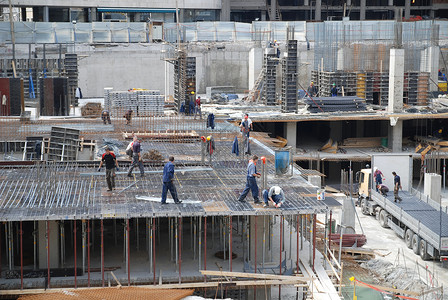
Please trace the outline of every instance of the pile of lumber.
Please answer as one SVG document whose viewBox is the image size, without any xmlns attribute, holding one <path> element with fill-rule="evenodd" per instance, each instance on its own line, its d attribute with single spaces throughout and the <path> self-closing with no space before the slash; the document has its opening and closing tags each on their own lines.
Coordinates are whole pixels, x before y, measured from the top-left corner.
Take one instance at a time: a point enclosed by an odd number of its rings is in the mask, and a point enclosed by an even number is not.
<svg viewBox="0 0 448 300">
<path fill-rule="evenodd" d="M 101 116 L 102 108 L 101 103 L 97 103 L 89 102 L 81 108 L 81 112 L 82 116 L 87 117 L 99 117 Z"/>
<path fill-rule="evenodd" d="M 346 148 L 371 148 L 380 147 L 381 145 L 381 141 L 382 137 L 360 137 L 358 138 L 347 138 L 343 140 L 343 142 L 342 146 Z"/>
<path fill-rule="evenodd" d="M 328 153 L 337 153 L 338 149 L 338 144 L 330 138 L 318 151 L 320 151 Z"/>
</svg>

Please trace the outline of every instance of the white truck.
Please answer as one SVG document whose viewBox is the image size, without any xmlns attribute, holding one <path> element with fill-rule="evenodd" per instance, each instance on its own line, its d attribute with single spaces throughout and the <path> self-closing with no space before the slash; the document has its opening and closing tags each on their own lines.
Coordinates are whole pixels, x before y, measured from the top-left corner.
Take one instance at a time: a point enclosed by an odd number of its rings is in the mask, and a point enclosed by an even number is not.
<svg viewBox="0 0 448 300">
<path fill-rule="evenodd" d="M 375 190 L 372 186 L 371 169 L 362 169 L 357 175 L 357 180 L 359 184 L 359 203 L 363 214 L 368 215 L 375 215 L 379 221 L 382 227 L 393 229 L 396 233 L 405 240 L 407 247 L 412 248 L 414 253 L 421 256 L 422 260 L 436 259 L 440 259 L 444 267 L 448 267 L 448 219 L 447 208 L 442 206 L 429 198 L 412 189 L 411 192 L 399 191 L 399 195 L 403 200 L 400 202 L 394 202 L 394 197 L 392 189 L 385 197 Z"/>
</svg>

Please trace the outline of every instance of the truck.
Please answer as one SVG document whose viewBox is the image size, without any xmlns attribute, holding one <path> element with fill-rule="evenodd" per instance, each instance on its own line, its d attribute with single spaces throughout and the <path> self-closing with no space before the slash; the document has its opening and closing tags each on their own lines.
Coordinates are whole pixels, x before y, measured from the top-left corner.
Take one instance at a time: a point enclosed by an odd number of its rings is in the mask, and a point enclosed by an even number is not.
<svg viewBox="0 0 448 300">
<path fill-rule="evenodd" d="M 404 239 L 407 247 L 411 249 L 424 260 L 441 260 L 443 267 L 448 267 L 448 214 L 447 207 L 442 207 L 440 204 L 412 188 L 410 191 L 399 191 L 399 195 L 403 201 L 394 202 L 394 196 L 392 190 L 385 196 L 375 190 L 372 186 L 371 169 L 361 169 L 357 174 L 357 180 L 359 184 L 359 196 L 358 200 L 361 210 L 364 215 L 374 215 L 382 227 L 394 230 L 397 235 Z"/>
</svg>

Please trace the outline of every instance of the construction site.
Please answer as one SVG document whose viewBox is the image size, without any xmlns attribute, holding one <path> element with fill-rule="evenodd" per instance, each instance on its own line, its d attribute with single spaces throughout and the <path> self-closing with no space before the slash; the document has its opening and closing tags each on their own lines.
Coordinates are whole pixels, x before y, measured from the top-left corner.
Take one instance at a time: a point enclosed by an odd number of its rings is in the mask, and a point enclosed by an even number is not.
<svg viewBox="0 0 448 300">
<path fill-rule="evenodd" d="M 448 147 L 448 103 L 445 72 L 448 53 L 448 20 L 322 21 L 256 21 L 249 23 L 227 22 L 166 23 L 160 39 L 148 34 L 147 23 L 99 23 L 1 22 L 0 79 L 0 295 L 1 299 L 202 299 L 329 299 L 448 299 L 448 194 L 446 190 Z M 177 204 L 170 194 L 166 205 L 161 203 L 164 166 L 173 155 L 175 171 L 173 180 L 181 203 Z M 260 204 L 252 194 L 239 201 L 248 179 L 248 162 L 256 155 Z M 103 154 L 110 150 L 116 157 L 115 187 L 108 184 L 100 164 Z M 126 152 L 132 139 L 140 140 L 143 170 L 128 170 L 134 158 Z M 284 202 L 268 201 L 268 191 L 278 185 L 284 193 Z M 389 192 L 378 190 L 377 170 Z M 245 131 L 244 113 L 251 119 L 250 134 Z"/>
</svg>

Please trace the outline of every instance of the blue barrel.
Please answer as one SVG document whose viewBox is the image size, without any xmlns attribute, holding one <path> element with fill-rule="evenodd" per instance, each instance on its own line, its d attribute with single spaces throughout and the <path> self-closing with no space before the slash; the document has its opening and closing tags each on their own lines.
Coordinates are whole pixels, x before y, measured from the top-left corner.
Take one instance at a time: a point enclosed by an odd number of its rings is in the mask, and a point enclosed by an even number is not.
<svg viewBox="0 0 448 300">
<path fill-rule="evenodd" d="M 291 152 L 287 151 L 277 150 L 279 151 L 275 151 L 275 170 L 277 175 L 282 175 L 287 173 L 289 169 L 289 165 L 290 161 L 289 162 L 290 157 L 290 153 Z"/>
</svg>

